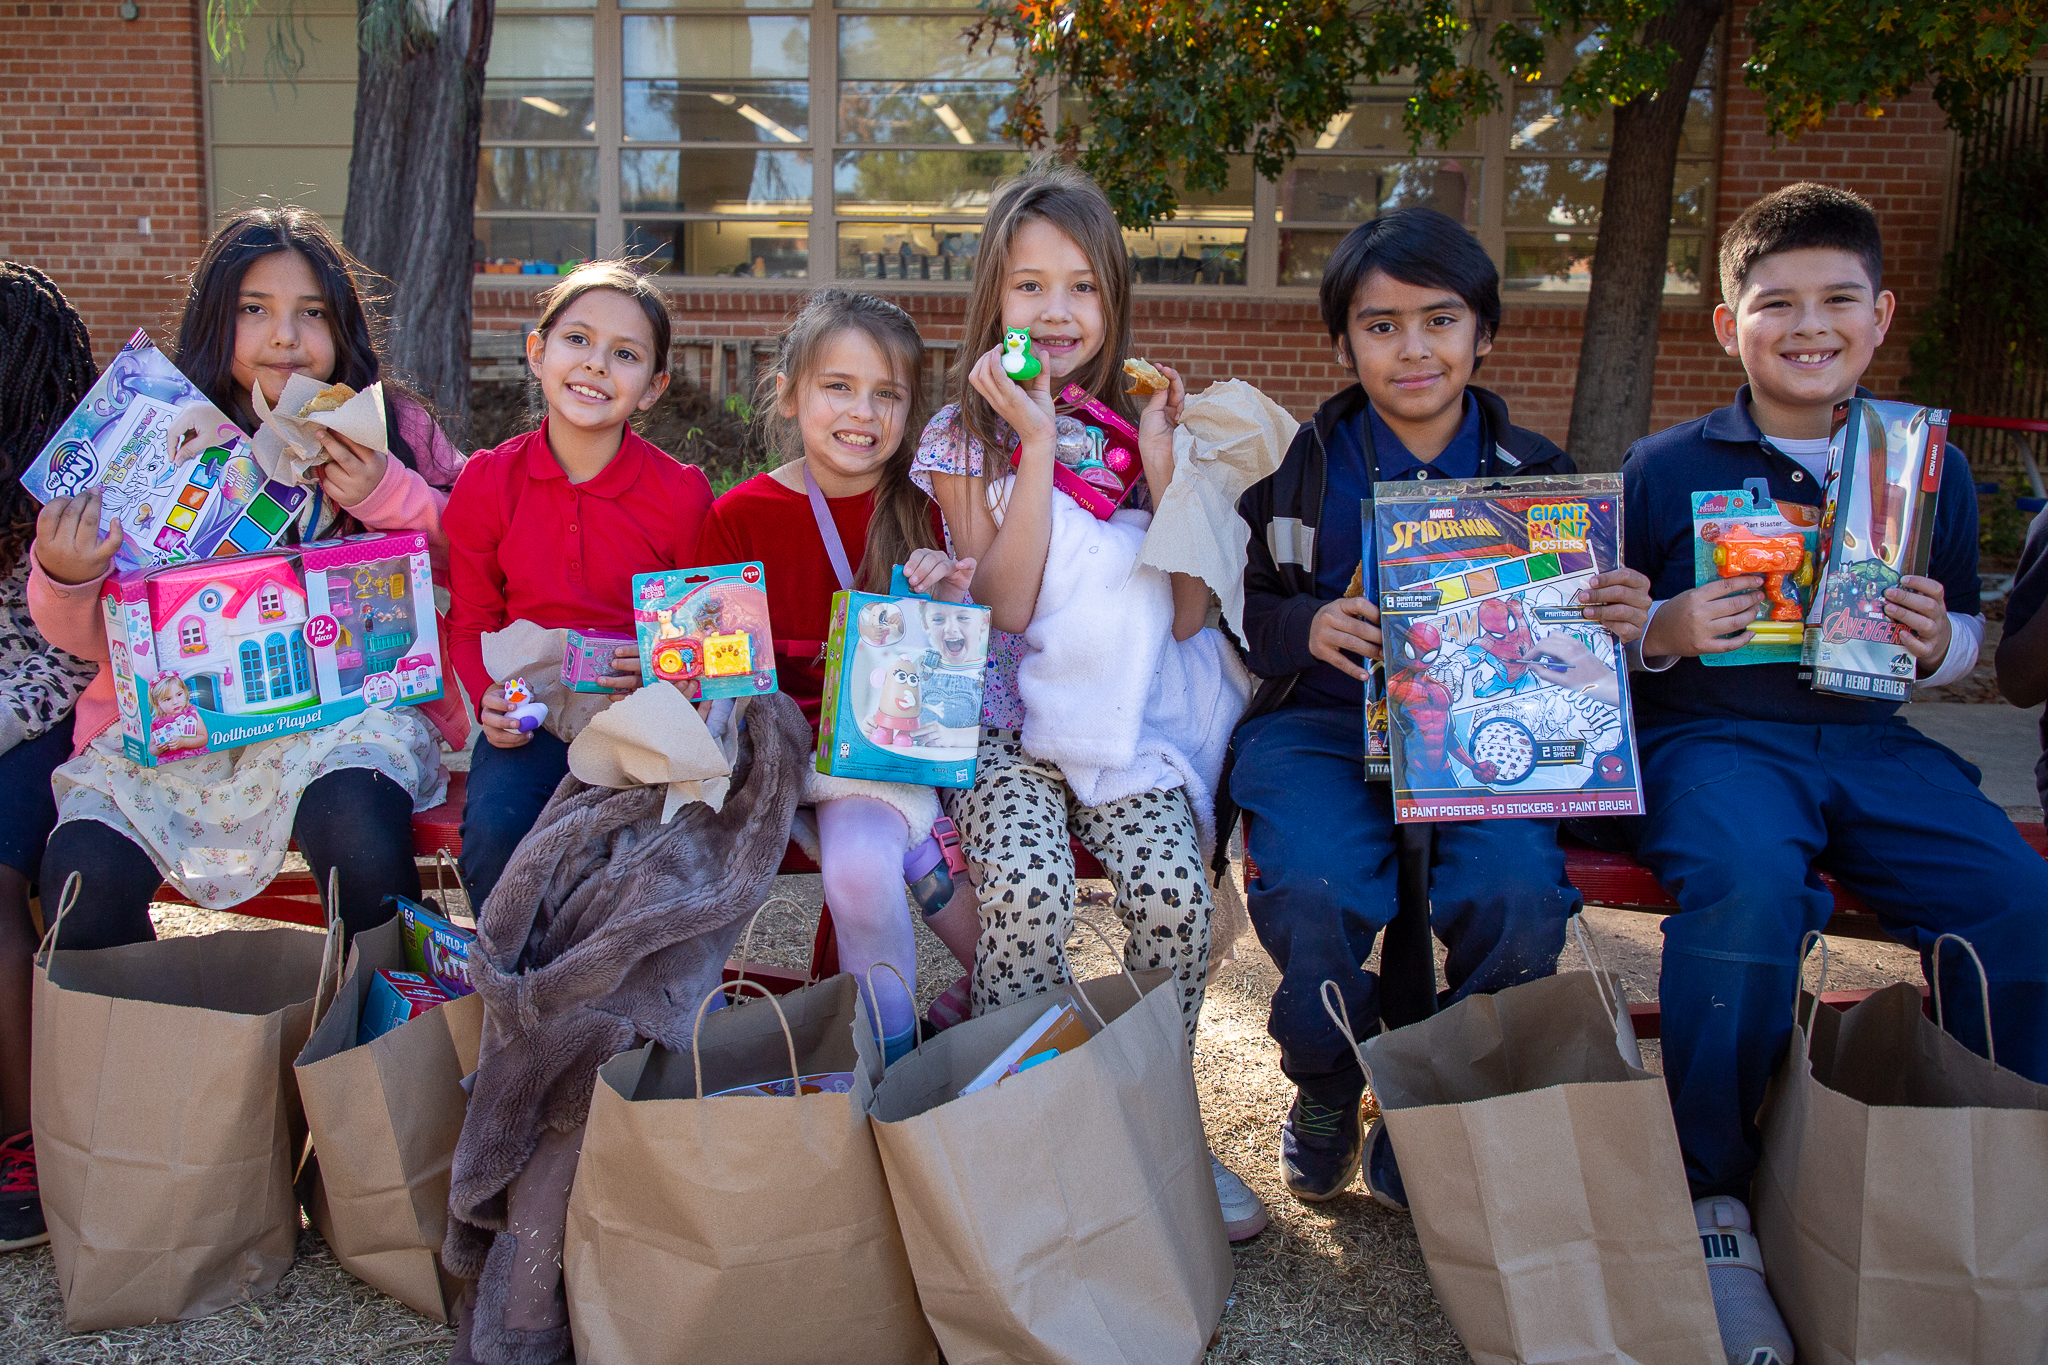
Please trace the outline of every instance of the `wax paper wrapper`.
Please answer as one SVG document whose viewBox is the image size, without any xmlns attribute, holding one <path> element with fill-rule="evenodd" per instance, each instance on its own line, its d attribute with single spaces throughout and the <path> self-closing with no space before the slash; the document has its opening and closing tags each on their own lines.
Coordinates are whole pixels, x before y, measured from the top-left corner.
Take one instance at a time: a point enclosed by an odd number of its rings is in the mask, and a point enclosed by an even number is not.
<svg viewBox="0 0 2048 1365">
<path fill-rule="evenodd" d="M 673 685 L 658 683 L 628 695 L 592 719 L 569 748 L 569 770 L 580 781 L 617 790 L 637 786 L 667 786 L 661 821 L 666 825 L 683 805 L 699 800 L 719 811 L 728 790 L 738 730 L 737 716 L 746 699 L 714 708 L 712 718 L 729 744 L 713 733 L 694 706 Z"/>
<path fill-rule="evenodd" d="M 1175 476 L 1159 501 L 1137 562 L 1202 578 L 1220 598 L 1224 618 L 1238 639 L 1243 639 L 1244 577 L 1249 530 L 1235 509 L 1244 490 L 1277 470 L 1300 424 L 1290 414 L 1256 388 L 1240 380 L 1224 380 L 1188 400 L 1174 435 Z"/>
<path fill-rule="evenodd" d="M 546 629 L 522 617 L 501 631 L 484 633 L 480 640 L 484 665 L 494 682 L 503 682 L 515 677 L 522 678 L 537 700 L 549 707 L 542 727 L 571 744 L 591 719 L 614 703 L 614 694 L 575 692 L 562 683 L 560 674 L 568 632 L 563 628 Z"/>
<path fill-rule="evenodd" d="M 260 424 L 252 440 L 253 455 L 268 477 L 287 483 L 312 484 L 314 467 L 329 460 L 320 443 L 319 432 L 323 428 L 337 432 L 367 449 L 389 453 L 389 443 L 382 385 L 380 381 L 355 394 L 338 408 L 304 417 L 295 416 L 328 386 L 300 372 L 289 378 L 274 411 L 269 407 L 259 385 L 250 393 Z"/>
</svg>

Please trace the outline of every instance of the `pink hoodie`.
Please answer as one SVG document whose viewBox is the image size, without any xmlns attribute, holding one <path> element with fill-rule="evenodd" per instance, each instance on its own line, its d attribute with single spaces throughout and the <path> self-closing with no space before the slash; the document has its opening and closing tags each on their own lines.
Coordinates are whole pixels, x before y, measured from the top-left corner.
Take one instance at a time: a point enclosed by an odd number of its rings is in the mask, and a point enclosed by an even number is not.
<svg viewBox="0 0 2048 1365">
<path fill-rule="evenodd" d="M 47 576 L 32 547 L 27 597 L 32 619 L 46 640 L 78 658 L 99 663 L 100 669 L 76 704 L 73 757 L 118 720 L 103 613 L 98 604 L 105 575 L 85 583 L 67 586 Z M 377 531 L 420 531 L 427 534 L 436 583 L 446 585 L 447 543 L 441 520 L 448 493 L 394 457 L 375 490 L 359 504 L 343 509 L 365 526 Z M 438 482 L 452 483 L 464 460 L 424 410 L 403 398 L 397 399 L 399 430 L 425 472 L 433 474 Z M 445 740 L 458 751 L 467 742 L 470 720 L 451 666 L 445 668 L 444 697 L 419 708 Z M 448 626 L 440 623 L 443 654 L 447 652 Z"/>
</svg>

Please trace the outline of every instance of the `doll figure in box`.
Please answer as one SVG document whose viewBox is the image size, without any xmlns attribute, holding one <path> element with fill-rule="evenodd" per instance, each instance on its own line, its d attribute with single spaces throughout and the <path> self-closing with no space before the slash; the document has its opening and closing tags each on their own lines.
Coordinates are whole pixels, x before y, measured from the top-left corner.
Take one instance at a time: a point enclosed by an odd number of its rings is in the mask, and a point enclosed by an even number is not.
<svg viewBox="0 0 2048 1365">
<path fill-rule="evenodd" d="M 173 673 L 165 673 L 152 682 L 149 689 L 151 716 L 149 742 L 150 752 L 159 757 L 167 757 L 206 749 L 208 740 L 204 724 L 193 704 L 184 679 Z"/>
<path fill-rule="evenodd" d="M 891 646 L 902 640 L 906 632 L 904 616 L 901 606 L 895 602 L 870 602 L 860 610 L 858 621 L 860 637 L 865 644 L 879 648 Z"/>
<path fill-rule="evenodd" d="M 906 656 L 888 658 L 874 670 L 870 680 L 877 691 L 876 708 L 867 725 L 867 736 L 872 743 L 884 747 L 913 747 L 922 709 L 923 678 L 920 669 Z"/>
</svg>

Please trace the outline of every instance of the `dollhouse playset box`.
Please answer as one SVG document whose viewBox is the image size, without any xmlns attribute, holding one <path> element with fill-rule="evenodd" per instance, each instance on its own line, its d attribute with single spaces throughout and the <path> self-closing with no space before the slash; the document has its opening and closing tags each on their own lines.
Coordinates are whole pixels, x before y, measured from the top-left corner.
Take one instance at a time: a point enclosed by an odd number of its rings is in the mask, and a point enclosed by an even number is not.
<svg viewBox="0 0 2048 1365">
<path fill-rule="evenodd" d="M 367 535 L 239 556 L 214 558 L 113 574 L 102 595 L 126 755 L 141 766 L 154 766 L 346 720 L 366 709 L 418 704 L 442 696 L 444 659 L 436 628 L 427 538 L 414 532 Z"/>
</svg>

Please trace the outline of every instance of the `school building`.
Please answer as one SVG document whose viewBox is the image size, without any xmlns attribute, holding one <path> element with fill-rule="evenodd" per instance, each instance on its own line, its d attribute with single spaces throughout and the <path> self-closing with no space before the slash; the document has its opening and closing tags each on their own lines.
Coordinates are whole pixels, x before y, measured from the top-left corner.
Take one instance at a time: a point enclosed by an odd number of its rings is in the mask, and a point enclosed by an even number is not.
<svg viewBox="0 0 2048 1365">
<path fill-rule="evenodd" d="M 476 328 L 515 331 L 533 320 L 538 267 L 621 250 L 650 255 L 672 289 L 680 339 L 772 336 L 809 286 L 846 280 L 902 303 L 934 340 L 957 340 L 989 185 L 1025 160 L 999 137 L 1011 60 L 965 44 L 971 0 L 499 0 L 485 104 L 476 240 Z M 103 357 L 138 326 L 161 332 L 177 317 L 181 282 L 217 215 L 259 194 L 294 198 L 342 225 L 357 61 L 353 0 L 305 0 L 255 11 L 243 47 L 222 64 L 207 55 L 198 3 L 37 0 L 10 4 L 0 129 L 0 254 L 44 267 L 86 315 Z M 1180 366 L 1196 385 L 1229 375 L 1249 379 L 1301 416 L 1343 383 L 1318 318 L 1313 289 L 1324 258 L 1349 226 L 1391 206 L 1430 204 L 1464 220 L 1500 264 L 1508 293 L 1503 336 L 1481 374 L 1524 423 L 1564 440 L 1604 172 L 1605 124 L 1560 118 L 1554 86 L 1535 83 L 1450 143 L 1411 156 L 1399 128 L 1400 88 L 1371 87 L 1272 183 L 1243 172 L 1220 194 L 1189 196 L 1178 218 L 1126 236 L 1136 280 L 1139 353 Z M 1951 221 L 1956 145 L 1931 99 L 1900 100 L 1879 121 L 1845 114 L 1795 143 L 1774 141 L 1742 76 L 1741 2 L 1694 90 L 1676 184 L 1653 421 L 1660 427 L 1725 402 L 1741 376 L 1710 335 L 1716 231 L 1758 194 L 1795 179 L 1822 179 L 1858 190 L 1880 210 L 1900 320 L 1869 377 L 1879 394 L 1897 397 L 1917 319 L 1933 298 Z"/>
</svg>

